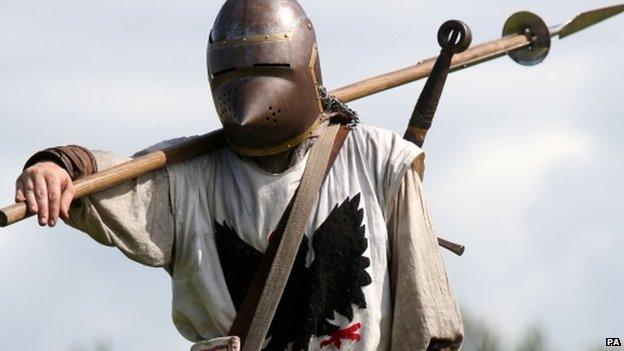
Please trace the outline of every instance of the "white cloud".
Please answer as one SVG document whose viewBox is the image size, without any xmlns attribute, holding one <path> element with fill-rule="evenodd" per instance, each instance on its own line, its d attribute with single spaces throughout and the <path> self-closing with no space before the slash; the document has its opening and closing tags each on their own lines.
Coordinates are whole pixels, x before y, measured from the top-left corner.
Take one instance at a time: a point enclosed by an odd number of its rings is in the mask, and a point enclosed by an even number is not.
<svg viewBox="0 0 624 351">
<path fill-rule="evenodd" d="M 547 176 L 557 172 L 557 167 L 564 163 L 574 163 L 575 167 L 583 168 L 589 166 L 590 156 L 595 142 L 580 131 L 567 130 L 563 127 L 542 128 L 533 134 L 531 129 L 511 135 L 494 137 L 486 140 L 469 140 L 467 145 L 471 145 L 453 170 L 442 182 L 448 184 L 455 184 L 442 193 L 440 205 L 452 211 L 456 219 L 471 223 L 479 223 L 493 217 L 502 218 L 516 225 L 522 224 L 525 211 L 535 203 L 544 187 Z"/>
<path fill-rule="evenodd" d="M 469 138 L 466 145 L 471 145 L 458 159 L 457 163 L 450 165 L 445 176 L 435 181 L 435 206 L 443 217 L 441 228 L 449 228 L 448 221 L 454 238 L 468 245 L 467 256 L 458 260 L 451 257 L 451 267 L 460 278 L 454 282 L 455 287 L 459 283 L 458 293 L 467 309 L 484 316 L 495 323 L 510 338 L 518 337 L 525 326 L 540 316 L 539 307 L 545 300 L 559 292 L 557 279 L 552 279 L 560 268 L 544 267 L 537 263 L 530 263 L 540 257 L 534 247 L 542 245 L 539 235 L 549 235 L 536 230 L 527 214 L 533 209 L 540 206 L 539 202 L 547 188 L 548 182 L 559 174 L 559 168 L 581 170 L 589 166 L 596 142 L 582 132 L 552 125 L 538 130 L 527 129 L 503 136 L 499 135 L 488 139 Z M 587 282 L 578 276 L 566 287 L 578 291 Z M 474 268 L 480 272 L 475 276 Z"/>
</svg>

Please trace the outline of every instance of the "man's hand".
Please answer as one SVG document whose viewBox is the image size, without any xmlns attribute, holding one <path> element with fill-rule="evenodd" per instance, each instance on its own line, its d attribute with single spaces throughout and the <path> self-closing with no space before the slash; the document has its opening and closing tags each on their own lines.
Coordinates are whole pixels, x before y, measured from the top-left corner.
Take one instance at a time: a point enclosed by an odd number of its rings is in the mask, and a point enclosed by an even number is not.
<svg viewBox="0 0 624 351">
<path fill-rule="evenodd" d="M 28 211 L 33 214 L 37 214 L 39 223 L 42 226 L 48 225 L 53 228 L 58 222 L 59 215 L 64 219 L 68 219 L 70 205 L 73 199 L 74 193 L 73 183 L 70 176 L 67 171 L 55 163 L 46 161 L 37 163 L 23 171 L 16 181 L 16 187 L 15 202 L 26 202 Z"/>
</svg>

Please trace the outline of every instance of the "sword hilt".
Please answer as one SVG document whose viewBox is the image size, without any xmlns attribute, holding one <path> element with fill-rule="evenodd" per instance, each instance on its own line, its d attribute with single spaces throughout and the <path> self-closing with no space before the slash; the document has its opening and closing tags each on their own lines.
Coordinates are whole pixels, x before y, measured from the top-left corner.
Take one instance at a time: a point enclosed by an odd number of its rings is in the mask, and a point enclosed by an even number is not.
<svg viewBox="0 0 624 351">
<path fill-rule="evenodd" d="M 404 136 L 405 139 L 410 141 L 420 147 L 423 145 L 427 132 L 431 126 L 451 65 L 453 55 L 464 51 L 470 46 L 472 39 L 471 29 L 463 22 L 456 20 L 451 20 L 444 23 L 440 28 L 438 32 L 438 42 L 442 49 L 417 103 Z M 439 245 L 460 256 L 464 253 L 465 247 L 441 238 L 438 238 Z"/>
<path fill-rule="evenodd" d="M 441 52 L 426 83 L 415 108 L 404 136 L 404 138 L 414 143 L 420 147 L 423 145 L 427 132 L 431 126 L 450 68 L 452 59 L 454 54 L 463 52 L 470 46 L 472 39 L 472 34 L 470 28 L 463 22 L 456 20 L 451 20 L 444 23 L 440 28 L 438 32 L 438 42 L 442 48 Z"/>
</svg>

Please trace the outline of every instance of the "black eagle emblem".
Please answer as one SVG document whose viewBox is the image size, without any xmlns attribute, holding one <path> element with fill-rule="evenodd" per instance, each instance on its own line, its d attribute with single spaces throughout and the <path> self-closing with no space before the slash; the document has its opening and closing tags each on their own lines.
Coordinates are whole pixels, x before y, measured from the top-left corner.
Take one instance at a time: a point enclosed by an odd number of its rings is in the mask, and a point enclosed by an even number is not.
<svg viewBox="0 0 624 351">
<path fill-rule="evenodd" d="M 310 266 L 306 268 L 306 259 L 308 252 L 308 238 L 304 237 L 283 296 L 268 334 L 269 343 L 264 350 L 284 350 L 291 344 L 293 350 L 307 350 L 312 335 L 319 337 L 334 335 L 325 345 L 331 343 L 339 347 L 341 336 L 336 337 L 334 333 L 339 332 L 341 327 L 328 322 L 335 318 L 334 311 L 352 321 L 354 313 L 352 304 L 361 309 L 367 308 L 362 288 L 372 283 L 371 277 L 365 270 L 370 264 L 369 258 L 362 256 L 368 247 L 363 220 L 363 210 L 359 208 L 360 198 L 359 194 L 351 199 L 347 199 L 339 206 L 335 207 L 324 222 L 315 232 L 312 238 L 314 258 Z M 243 241 L 231 227 L 224 223 L 215 223 L 217 247 L 227 286 L 236 309 L 240 308 L 246 292 L 255 272 L 261 261 L 263 254 Z M 359 335 L 347 334 L 350 339 L 359 341 Z"/>
</svg>

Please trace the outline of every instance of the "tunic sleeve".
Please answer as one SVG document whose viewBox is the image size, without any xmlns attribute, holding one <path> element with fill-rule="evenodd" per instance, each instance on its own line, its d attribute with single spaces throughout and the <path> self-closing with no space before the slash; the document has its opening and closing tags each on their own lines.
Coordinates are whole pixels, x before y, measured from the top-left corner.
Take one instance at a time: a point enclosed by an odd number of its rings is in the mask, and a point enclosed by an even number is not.
<svg viewBox="0 0 624 351">
<path fill-rule="evenodd" d="M 170 265 L 174 239 L 174 221 L 170 203 L 168 178 L 166 170 L 161 169 L 74 202 L 70 211 L 70 218 L 66 223 L 88 234 L 94 239 L 102 244 L 116 247 L 131 259 L 145 265 L 157 267 L 166 267 Z M 92 151 L 97 163 L 98 170 L 102 171 L 115 165 L 130 160 L 107 152 Z"/>
<path fill-rule="evenodd" d="M 451 290 L 433 226 L 428 211 L 419 174 L 423 171 L 422 158 L 418 158 L 405 175 L 389 211 L 388 231 L 392 249 L 391 258 L 391 281 L 394 306 L 392 336 L 392 350 L 459 350 L 463 337 L 463 326 L 459 309 Z"/>
</svg>

